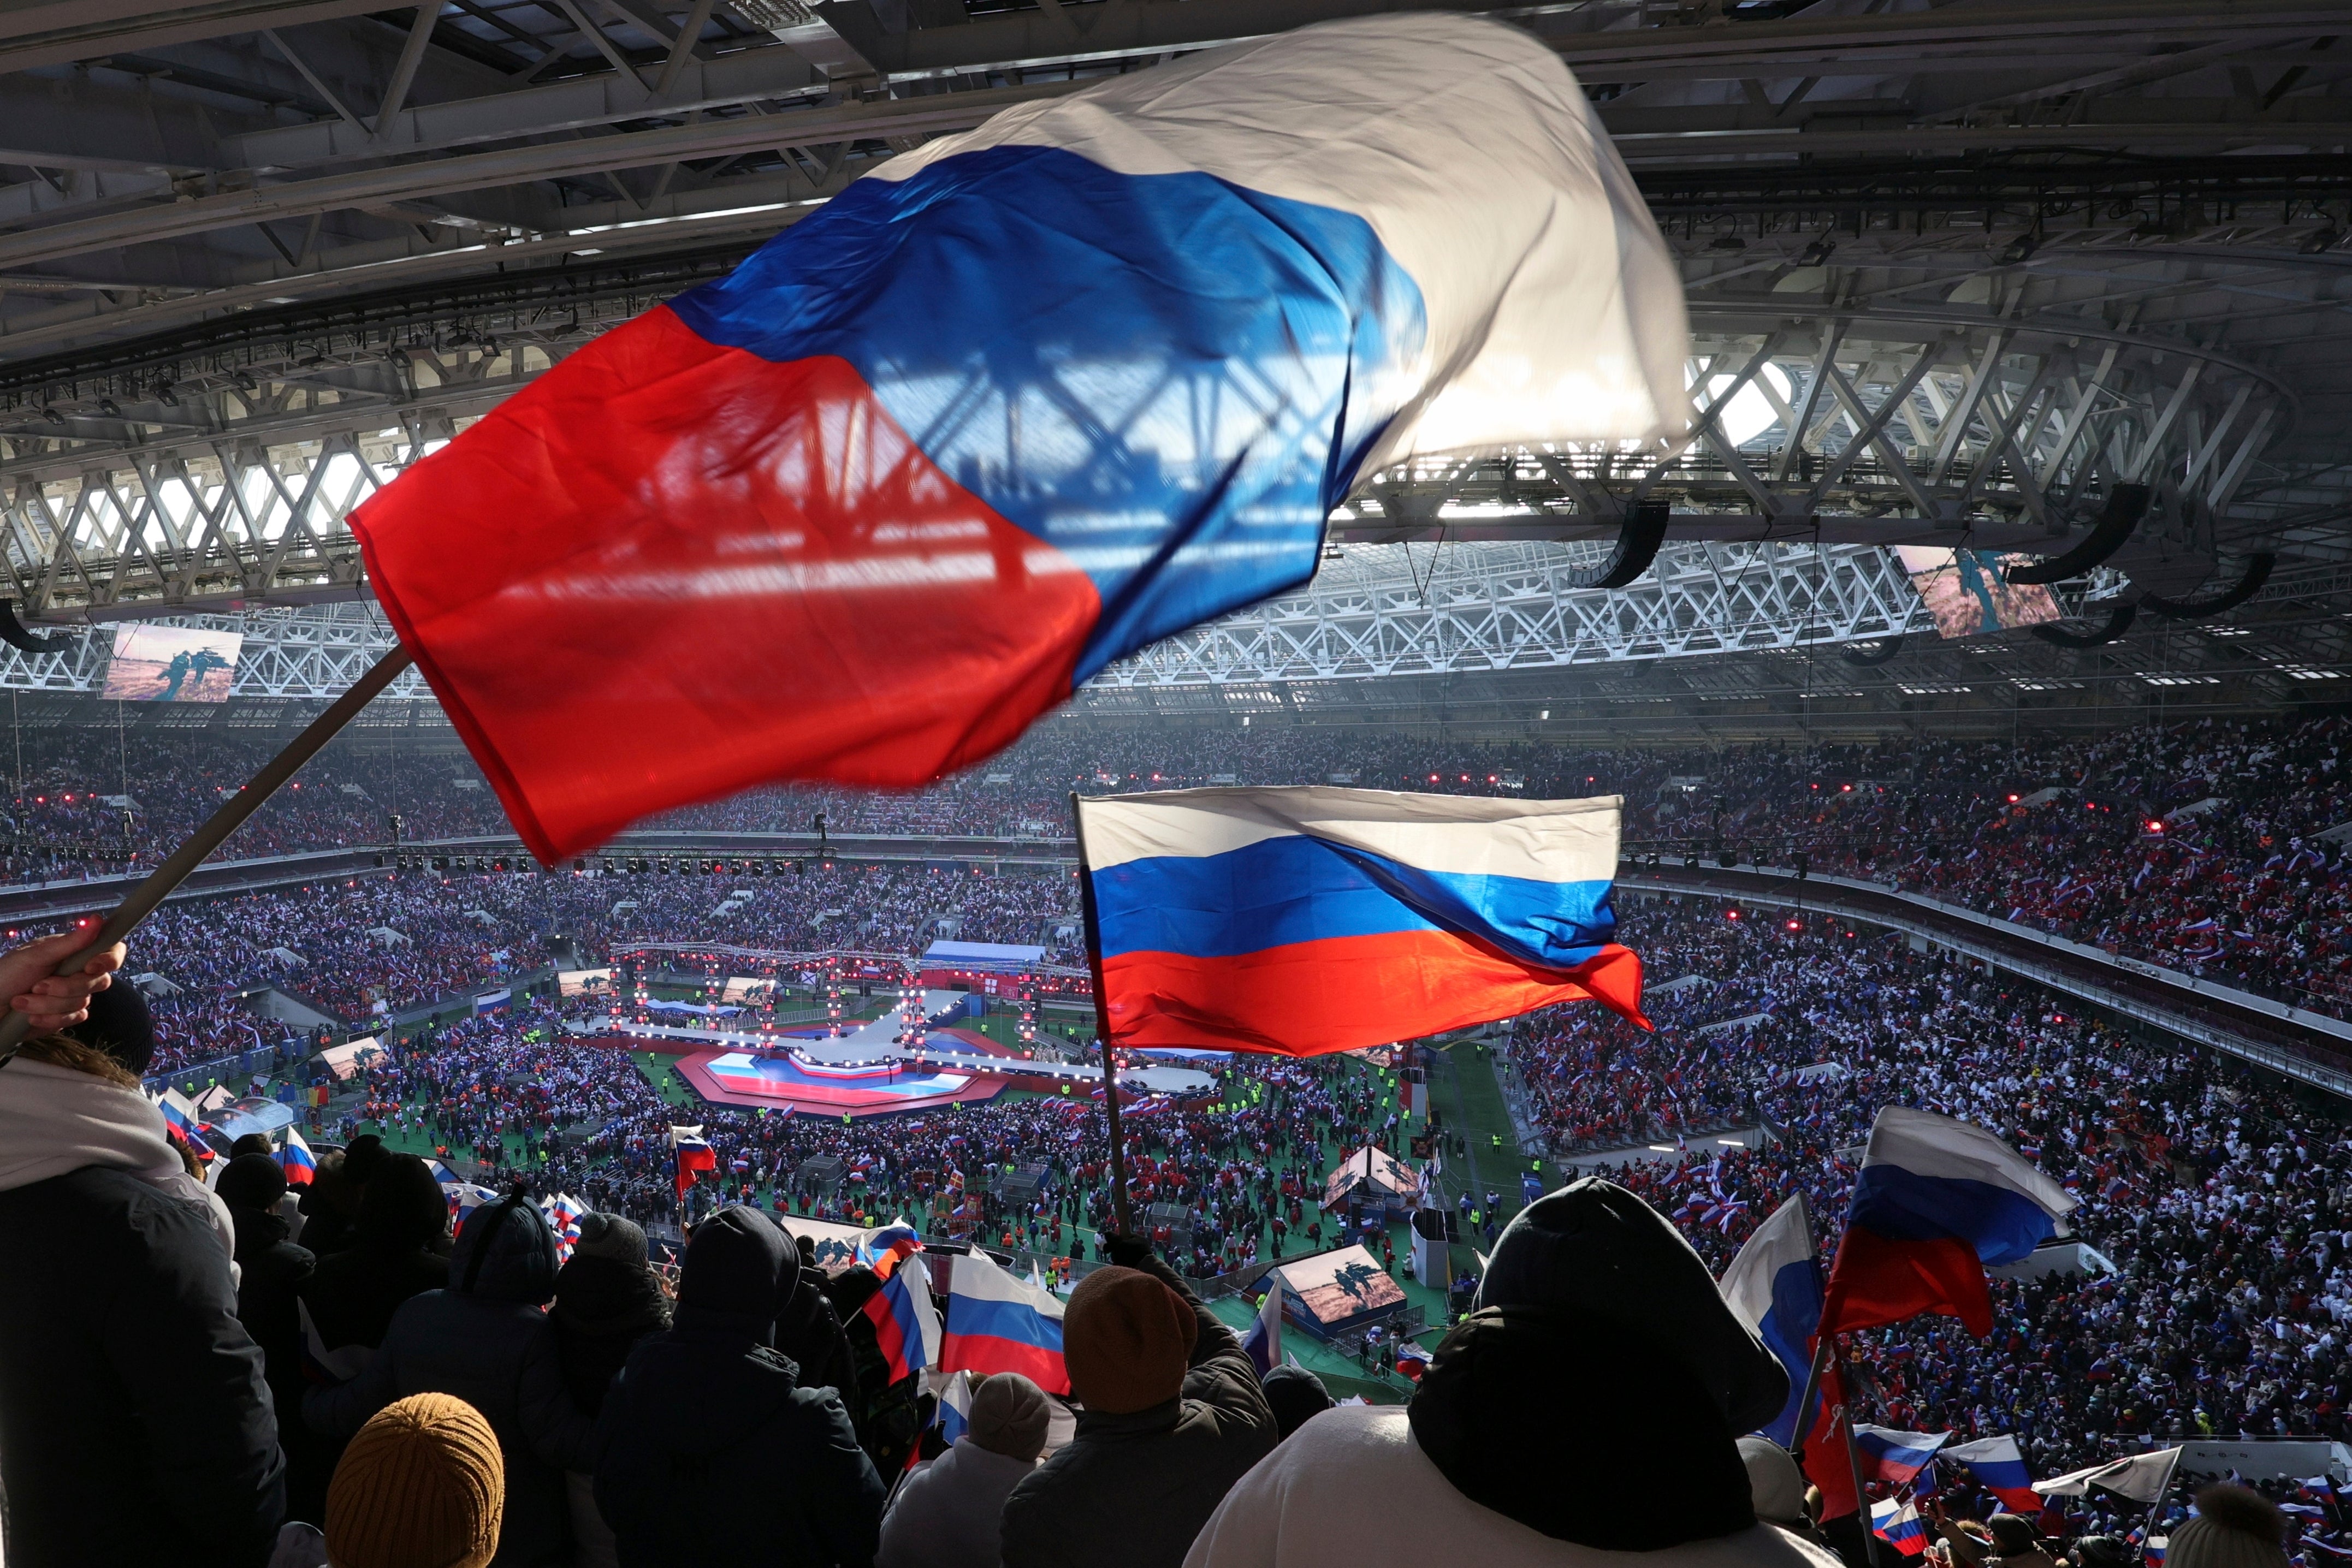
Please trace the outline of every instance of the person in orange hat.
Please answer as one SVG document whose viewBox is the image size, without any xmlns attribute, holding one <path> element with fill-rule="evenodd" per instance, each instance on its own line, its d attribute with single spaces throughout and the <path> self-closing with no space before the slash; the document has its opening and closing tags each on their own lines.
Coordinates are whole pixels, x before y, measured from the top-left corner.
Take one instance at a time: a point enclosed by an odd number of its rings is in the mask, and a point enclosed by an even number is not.
<svg viewBox="0 0 2352 1568">
<path fill-rule="evenodd" d="M 1193 1538 L 1234 1484 L 1276 1445 L 1277 1425 L 1241 1343 L 1180 1278 L 1139 1239 L 1112 1239 L 1112 1265 L 1088 1274 L 1072 1293 L 1063 1321 L 1065 1363 L 1076 1400 L 1083 1406 L 1073 1440 L 1016 1485 L 1006 1500 L 1002 1523 L 1003 1568 L 1179 1568 Z"/>
<path fill-rule="evenodd" d="M 329 1486 L 324 1536 L 330 1568 L 486 1568 L 497 1555 L 505 1496 L 505 1472 L 499 1439 L 483 1416 L 465 1401 L 446 1394 L 422 1393 L 393 1402 L 372 1416 L 348 1444 Z"/>
</svg>

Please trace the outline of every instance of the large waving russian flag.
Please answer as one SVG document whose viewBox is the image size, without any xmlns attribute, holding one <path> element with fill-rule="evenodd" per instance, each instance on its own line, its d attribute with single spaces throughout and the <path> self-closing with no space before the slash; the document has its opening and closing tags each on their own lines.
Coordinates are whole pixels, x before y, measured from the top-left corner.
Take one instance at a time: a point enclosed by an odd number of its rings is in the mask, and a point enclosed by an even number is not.
<svg viewBox="0 0 2352 1568">
<path fill-rule="evenodd" d="M 1957 1317 L 1976 1336 L 1990 1333 L 1992 1318 L 1984 1267 L 2021 1260 L 2055 1232 L 2055 1223 L 2076 1205 L 2071 1195 L 1985 1128 L 1923 1111 L 1891 1105 L 1881 1108 L 1874 1121 L 1828 1286 L 1821 1326 L 1825 1333 L 1868 1328 L 1930 1313 Z"/>
<path fill-rule="evenodd" d="M 1895 1490 L 1911 1484 L 1934 1459 L 1952 1435 L 1949 1431 L 1933 1434 L 1916 1433 L 1858 1422 L 1853 1427 L 1856 1461 L 1865 1480 L 1875 1479 Z"/>
<path fill-rule="evenodd" d="M 1798 1406 L 1805 1396 L 1822 1305 L 1822 1283 L 1805 1198 L 1800 1193 L 1782 1204 L 1748 1239 L 1721 1279 L 1718 1289 L 1727 1307 L 1752 1328 L 1783 1364 L 1790 1381 L 1790 1396 L 1781 1412 L 1760 1431 L 1781 1448 L 1796 1448 L 1799 1432 L 1811 1429 L 1811 1417 Z M 1821 1390 L 1813 1389 L 1817 1406 Z"/>
<path fill-rule="evenodd" d="M 1591 998 L 1640 1023 L 1641 962 L 1613 938 L 1612 882 L 1619 843 L 1619 798 L 1538 801 L 1310 787 L 1206 789 L 1080 800 L 1080 848 L 1096 906 L 1106 1006 L 1114 1043 L 1122 1047 L 1220 1047 L 1305 1055 L 1362 1048 L 1515 1015 L 1549 1003 Z"/>
<path fill-rule="evenodd" d="M 1676 265 L 1576 81 L 1543 39 L 1506 24 L 1431 13 L 1341 21 L 1202 53 L 1018 109 L 888 162 L 740 266 L 575 352 L 352 514 L 374 592 L 531 849 L 543 859 L 588 848 L 643 814 L 782 778 L 915 786 L 993 752 L 1103 666 L 1167 635 L 1302 583 L 1314 573 L 1326 517 L 1366 474 L 1419 454 L 1568 439 L 1644 439 L 1683 423 L 1686 330 Z M 658 715 L 659 747 L 582 747 L 617 714 Z"/>
<path fill-rule="evenodd" d="M 2014 1436 L 2000 1435 L 1944 1448 L 1940 1457 L 1965 1464 L 1979 1484 L 2000 1499 L 2007 1510 L 2032 1517 L 2041 1513 L 2046 1502 L 2032 1487 L 2031 1475 Z"/>
<path fill-rule="evenodd" d="M 1071 1390 L 1063 1352 L 1063 1301 L 1050 1291 L 1017 1279 L 979 1251 L 954 1256 L 950 1264 L 948 1308 L 940 1347 L 940 1369 L 984 1375 L 1021 1373 L 1051 1395 L 1067 1395 Z"/>
</svg>

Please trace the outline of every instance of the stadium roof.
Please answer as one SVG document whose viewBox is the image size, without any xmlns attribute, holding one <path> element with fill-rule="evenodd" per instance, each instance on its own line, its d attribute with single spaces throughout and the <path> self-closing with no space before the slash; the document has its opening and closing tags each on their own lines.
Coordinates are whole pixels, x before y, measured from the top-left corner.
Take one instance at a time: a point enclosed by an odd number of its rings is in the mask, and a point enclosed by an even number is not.
<svg viewBox="0 0 2352 1568">
<path fill-rule="evenodd" d="M 1098 681 L 1095 699 L 1333 683 L 1522 679 L 1533 711 L 1580 664 L 1751 667 L 1765 690 L 1818 649 L 1907 644 L 1893 664 L 1847 664 L 1855 689 L 1960 688 L 1974 649 L 1938 648 L 1877 546 L 1931 541 L 2053 553 L 2086 538 L 2103 486 L 2137 475 L 2157 500 L 2126 549 L 2060 589 L 2072 645 L 1989 640 L 2011 692 L 2064 696 L 2067 682 L 2225 674 L 2236 701 L 2285 701 L 2348 683 L 2352 298 L 2352 59 L 2330 47 L 2348 19 L 2339 0 L 2069 0 L 1958 7 L 1909 0 L 1572 0 L 1465 6 L 1542 37 L 1578 74 L 1680 256 L 1693 310 L 1693 382 L 1717 417 L 1682 449 L 1634 455 L 1560 447 L 1485 455 L 1373 476 L 1334 522 L 1335 558 L 1309 591 L 1151 650 Z M 299 697 L 338 690 L 383 638 L 343 516 L 355 502 L 584 340 L 732 261 L 898 152 L 994 112 L 1210 45 L 1394 5 L 1393 0 L 448 0 L 388 10 L 355 0 L 97 5 L 36 0 L 0 23 L 0 591 L 51 628 L 132 617 L 226 615 L 257 637 L 238 692 Z M 1641 500 L 1665 502 L 1663 553 L 1628 591 L 1585 590 Z M 104 647 L 89 637 L 0 665 L 5 685 L 83 691 Z M 2214 620 L 2160 618 L 2143 603 L 2223 590 L 2272 555 L 2268 584 Z M 1682 672 L 1619 677 L 1697 699 Z"/>
</svg>

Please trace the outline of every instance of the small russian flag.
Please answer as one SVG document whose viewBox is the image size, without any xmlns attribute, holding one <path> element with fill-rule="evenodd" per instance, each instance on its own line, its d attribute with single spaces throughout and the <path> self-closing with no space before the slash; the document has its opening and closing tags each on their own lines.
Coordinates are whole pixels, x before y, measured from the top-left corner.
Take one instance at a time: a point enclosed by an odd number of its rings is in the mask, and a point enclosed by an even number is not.
<svg viewBox="0 0 2352 1568">
<path fill-rule="evenodd" d="M 1905 1557 L 1923 1554 L 1928 1545 L 1925 1524 L 1915 1505 L 1889 1500 L 1872 1505 L 1871 1513 L 1873 1533 L 1892 1545 Z"/>
<path fill-rule="evenodd" d="M 1268 1287 L 1258 1313 L 1242 1340 L 1242 1347 L 1262 1379 L 1277 1363 L 1281 1354 L 1283 1292 L 1279 1270 L 1267 1273 Z"/>
<path fill-rule="evenodd" d="M 278 1154 L 289 1186 L 310 1186 L 315 1178 L 316 1166 L 315 1156 L 298 1129 L 289 1125 L 286 1131 L 286 1142 Z"/>
<path fill-rule="evenodd" d="M 702 1128 L 698 1126 L 670 1126 L 670 1142 L 677 1158 L 676 1192 L 681 1204 L 699 1174 L 717 1171 L 718 1161 L 715 1150 L 701 1137 Z"/>
<path fill-rule="evenodd" d="M 1401 1341 L 1397 1348 L 1396 1370 L 1401 1375 L 1415 1382 L 1420 1380 L 1426 1366 L 1433 1358 L 1430 1352 L 1411 1340 Z"/>
<path fill-rule="evenodd" d="M 937 1425 L 940 1430 L 943 1442 L 950 1447 L 969 1431 L 969 1414 L 973 1393 L 973 1378 L 970 1373 L 960 1370 L 948 1375 L 939 1393 Z"/>
<path fill-rule="evenodd" d="M 879 1290 L 859 1309 L 875 1327 L 879 1348 L 890 1368 L 890 1381 L 894 1383 L 935 1364 L 940 1333 L 937 1312 L 931 1301 L 926 1269 L 894 1266 Z"/>
</svg>

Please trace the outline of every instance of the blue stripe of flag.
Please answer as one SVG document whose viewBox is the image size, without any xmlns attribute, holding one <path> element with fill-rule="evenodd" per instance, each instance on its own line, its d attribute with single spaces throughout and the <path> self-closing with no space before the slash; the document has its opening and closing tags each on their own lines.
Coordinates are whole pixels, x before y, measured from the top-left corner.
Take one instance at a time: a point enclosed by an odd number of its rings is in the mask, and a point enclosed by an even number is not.
<svg viewBox="0 0 2352 1568">
<path fill-rule="evenodd" d="M 1486 943 L 1529 963 L 1565 968 L 1585 961 L 1615 936 L 1610 881 L 1546 882 L 1525 878 L 1434 872 L 1307 835 L 1284 835 L 1215 855 L 1149 857 L 1094 872 L 1105 956 L 1132 952 L 1163 952 L 1222 958 L 1314 940 L 1442 930 Z"/>
</svg>

